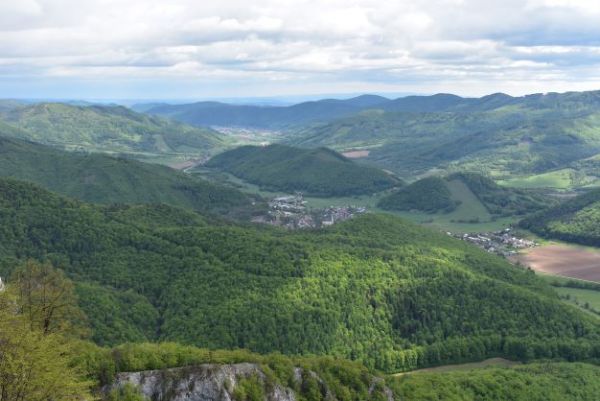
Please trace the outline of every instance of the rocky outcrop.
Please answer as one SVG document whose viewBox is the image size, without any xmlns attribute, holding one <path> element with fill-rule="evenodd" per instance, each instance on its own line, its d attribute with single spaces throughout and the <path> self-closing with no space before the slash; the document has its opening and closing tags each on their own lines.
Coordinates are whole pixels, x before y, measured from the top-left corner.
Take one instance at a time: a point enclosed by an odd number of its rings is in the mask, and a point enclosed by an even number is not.
<svg viewBox="0 0 600 401">
<path fill-rule="evenodd" d="M 299 400 L 293 389 L 269 381 L 259 365 L 250 363 L 220 365 L 212 364 L 170 369 L 123 373 L 118 374 L 113 385 L 104 389 L 107 392 L 114 388 L 121 387 L 130 384 L 138 388 L 142 395 L 152 401 L 235 401 L 236 388 L 244 379 L 255 378 L 262 384 L 265 396 L 265 401 L 295 401 Z M 296 368 L 294 374 L 298 387 L 302 386 L 303 378 L 309 375 L 318 380 L 326 401 L 338 401 L 334 395 L 327 387 L 326 383 L 319 378 L 314 372 L 304 372 L 301 368 Z M 394 401 L 392 393 L 386 388 L 384 393 L 388 401 Z M 376 386 L 375 380 L 372 389 Z"/>
</svg>

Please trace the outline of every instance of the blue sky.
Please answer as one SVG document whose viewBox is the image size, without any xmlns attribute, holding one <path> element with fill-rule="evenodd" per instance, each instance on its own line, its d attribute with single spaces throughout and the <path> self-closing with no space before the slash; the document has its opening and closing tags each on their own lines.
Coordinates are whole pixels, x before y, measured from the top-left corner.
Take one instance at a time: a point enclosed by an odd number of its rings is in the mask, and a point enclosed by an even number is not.
<svg viewBox="0 0 600 401">
<path fill-rule="evenodd" d="M 200 99 L 218 97 L 261 97 L 334 93 L 427 93 L 448 92 L 472 96 L 502 91 L 514 95 L 538 92 L 600 89 L 600 2 L 589 0 L 506 0 L 502 1 L 450 0 L 375 1 L 371 0 L 257 0 L 249 1 L 155 0 L 0 0 L 0 97 L 108 99 Z"/>
</svg>

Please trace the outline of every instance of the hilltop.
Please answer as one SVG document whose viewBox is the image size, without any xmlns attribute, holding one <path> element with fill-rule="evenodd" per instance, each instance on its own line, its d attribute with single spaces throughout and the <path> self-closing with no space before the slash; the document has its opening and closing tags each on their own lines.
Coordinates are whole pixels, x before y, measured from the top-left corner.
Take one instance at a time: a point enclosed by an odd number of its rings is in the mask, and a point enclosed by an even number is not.
<svg viewBox="0 0 600 401">
<path fill-rule="evenodd" d="M 132 341 L 174 341 L 214 348 L 245 348 L 262 353 L 276 351 L 288 354 L 313 354 L 342 356 L 364 362 L 368 366 L 391 371 L 499 356 L 520 360 L 535 358 L 566 358 L 572 360 L 596 357 L 594 345 L 600 338 L 600 325 L 595 318 L 561 302 L 548 285 L 533 274 L 463 242 L 387 215 L 364 215 L 326 229 L 307 232 L 290 232 L 263 226 L 240 225 L 187 217 L 176 209 L 141 206 L 97 206 L 66 199 L 29 184 L 0 179 L 0 275 L 6 277 L 18 261 L 30 258 L 52 261 L 76 282 L 81 306 L 89 319 L 94 340 L 103 345 Z M 169 221 L 179 215 L 174 221 L 189 221 L 185 226 Z"/>
<path fill-rule="evenodd" d="M 138 113 L 121 106 L 79 106 L 60 103 L 39 103 L 0 110 L 0 119 L 20 130 L 14 135 L 19 138 L 68 149 L 108 152 L 113 153 L 128 153 L 143 156 L 147 154 L 181 154 L 201 156 L 210 154 L 224 145 L 222 135 L 210 129 L 194 127 L 160 118 Z"/>
<path fill-rule="evenodd" d="M 472 193 L 477 200 L 481 203 L 490 215 L 498 217 L 519 216 L 533 213 L 556 203 L 538 191 L 503 187 L 497 184 L 491 179 L 482 175 L 473 173 L 455 173 L 442 178 L 435 176 L 424 178 L 408 185 L 381 198 L 378 206 L 384 209 L 406 211 L 415 210 L 430 213 L 449 213 L 455 210 L 467 196 L 466 192 Z"/>
<path fill-rule="evenodd" d="M 327 148 L 309 149 L 296 148 L 277 144 L 263 147 L 245 146 L 234 149 L 215 156 L 207 162 L 205 166 L 223 170 L 267 190 L 291 192 L 300 191 L 310 195 L 321 196 L 341 196 L 373 193 L 403 184 L 397 178 L 379 169 L 355 163 L 338 153 Z"/>
<path fill-rule="evenodd" d="M 142 203 L 155 204 L 162 203 L 203 212 L 232 215 L 249 214 L 253 208 L 252 202 L 259 201 L 236 190 L 198 179 L 164 166 L 139 162 L 132 160 L 112 157 L 100 154 L 91 154 L 67 152 L 27 141 L 0 136 L 0 176 L 29 181 L 67 196 L 90 202 L 107 204 L 116 203 Z M 6 132 L 0 124 L 0 135 Z"/>
</svg>

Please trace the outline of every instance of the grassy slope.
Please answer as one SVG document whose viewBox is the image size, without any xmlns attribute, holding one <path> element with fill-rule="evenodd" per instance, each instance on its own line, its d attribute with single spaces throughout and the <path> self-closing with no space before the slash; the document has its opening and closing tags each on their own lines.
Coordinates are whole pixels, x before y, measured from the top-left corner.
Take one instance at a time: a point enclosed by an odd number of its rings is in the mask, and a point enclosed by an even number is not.
<svg viewBox="0 0 600 401">
<path fill-rule="evenodd" d="M 41 103 L 7 110 L 0 116 L 6 123 L 21 129 L 15 137 L 72 149 L 81 149 L 106 152 L 145 154 L 150 153 L 206 155 L 224 146 L 223 138 L 215 131 L 205 128 L 197 128 L 159 118 L 136 113 L 123 107 L 111 106 L 75 106 L 57 103 Z"/>
<path fill-rule="evenodd" d="M 331 354 L 361 360 L 368 365 L 391 371 L 502 355 L 518 359 L 544 355 L 581 358 L 593 351 L 587 344 L 600 338 L 600 328 L 597 321 L 561 303 L 545 283 L 528 272 L 464 243 L 389 216 L 366 215 L 325 230 L 312 232 L 286 232 L 271 228 L 210 223 L 201 218 L 191 219 L 183 211 L 142 207 L 97 207 L 66 200 L 31 186 L 0 179 L 0 272 L 4 277 L 17 258 L 49 258 L 80 283 L 83 305 L 95 327 L 94 338 L 100 342 L 150 339 L 173 340 L 217 348 L 243 347 L 262 352 Z M 561 344 L 560 348 L 552 349 L 548 338 Z M 189 221 L 185 226 L 173 225 L 172 221 Z M 571 355 L 575 343 L 579 354 Z"/>
<path fill-rule="evenodd" d="M 267 189 L 291 192 L 296 191 L 302 191 L 310 195 L 325 196 L 336 196 L 353 195 L 377 192 L 400 184 L 399 180 L 376 168 L 359 165 L 337 153 L 328 149 L 302 149 L 279 145 L 272 145 L 264 147 L 246 146 L 231 150 L 213 157 L 205 166 L 217 168 L 227 171 L 238 177 Z"/>
<path fill-rule="evenodd" d="M 80 154 L 67 152 L 21 140 L 0 137 L 0 176 L 15 178 L 32 182 L 49 189 L 68 196 L 90 202 L 103 203 L 164 203 L 205 212 L 226 213 L 234 213 L 251 208 L 251 199 L 238 191 L 193 178 L 164 166 L 154 165 L 96 154 Z"/>
</svg>

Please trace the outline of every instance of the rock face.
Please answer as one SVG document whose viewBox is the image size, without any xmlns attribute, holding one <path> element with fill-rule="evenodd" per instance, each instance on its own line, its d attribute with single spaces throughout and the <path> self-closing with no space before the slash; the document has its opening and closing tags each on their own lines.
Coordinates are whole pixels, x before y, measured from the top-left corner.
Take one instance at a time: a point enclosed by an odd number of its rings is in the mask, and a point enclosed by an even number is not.
<svg viewBox="0 0 600 401">
<path fill-rule="evenodd" d="M 144 396 L 153 401 L 234 401 L 233 392 L 240 379 L 256 376 L 264 383 L 266 377 L 257 365 L 249 363 L 241 363 L 229 365 L 220 365 L 206 364 L 198 366 L 163 370 L 159 370 L 118 374 L 113 387 L 119 387 L 129 383 L 137 387 Z M 275 384 L 265 393 L 268 401 L 297 401 L 296 397 L 292 389 Z"/>
<path fill-rule="evenodd" d="M 113 385 L 104 389 L 107 391 L 130 384 L 138 388 L 142 395 L 152 401 L 235 401 L 234 394 L 237 385 L 244 379 L 255 377 L 262 383 L 266 401 L 297 401 L 298 397 L 292 389 L 275 383 L 267 383 L 266 376 L 258 365 L 250 363 L 220 365 L 211 364 L 171 369 L 124 373 L 118 374 Z M 318 380 L 322 387 L 326 401 L 338 401 L 322 380 L 313 372 L 304 372 L 299 368 L 295 368 L 295 379 L 301 387 L 304 373 L 307 373 Z M 393 393 L 385 387 L 384 392 L 387 401 L 394 401 Z M 372 388 L 376 387 L 377 379 L 373 384 Z"/>
</svg>

